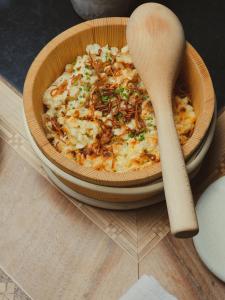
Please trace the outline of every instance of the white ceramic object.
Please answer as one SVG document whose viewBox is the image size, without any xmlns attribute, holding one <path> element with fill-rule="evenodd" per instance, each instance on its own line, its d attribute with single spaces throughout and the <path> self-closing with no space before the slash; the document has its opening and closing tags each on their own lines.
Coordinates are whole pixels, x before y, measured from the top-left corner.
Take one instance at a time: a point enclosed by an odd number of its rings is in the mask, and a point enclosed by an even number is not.
<svg viewBox="0 0 225 300">
<path fill-rule="evenodd" d="M 202 195 L 199 200 L 197 204 L 196 209 L 199 225 L 199 234 L 193 239 L 195 247 L 200 257 L 209 270 L 213 273 L 220 279 L 225 282 L 225 177 L 221 177 L 209 186 Z"/>
<path fill-rule="evenodd" d="M 117 0 L 71 0 L 71 2 L 75 11 L 76 11 L 78 15 L 84 19 L 91 19 L 103 17 L 116 16 L 123 16 L 129 14 L 131 9 L 134 2 L 134 0 L 127 0 L 125 1 Z"/>
<path fill-rule="evenodd" d="M 86 182 L 68 174 L 63 171 L 46 158 L 45 156 L 36 144 L 28 128 L 25 117 L 24 116 L 24 121 L 27 134 L 29 140 L 34 151 L 39 158 L 45 166 L 58 176 L 65 179 L 70 182 L 85 188 L 91 191 L 107 194 L 113 194 L 122 199 L 126 197 L 134 198 L 132 197 L 137 196 L 139 201 L 148 199 L 153 196 L 160 193 L 163 189 L 163 185 L 162 180 L 158 180 L 147 185 L 124 188 L 102 186 Z M 201 165 L 202 161 L 206 154 L 212 141 L 215 129 L 216 119 L 216 111 L 210 127 L 209 131 L 203 143 L 196 153 L 192 157 L 187 164 L 188 174 L 192 173 L 198 169 Z M 152 198 L 152 203 L 155 203 Z"/>
</svg>

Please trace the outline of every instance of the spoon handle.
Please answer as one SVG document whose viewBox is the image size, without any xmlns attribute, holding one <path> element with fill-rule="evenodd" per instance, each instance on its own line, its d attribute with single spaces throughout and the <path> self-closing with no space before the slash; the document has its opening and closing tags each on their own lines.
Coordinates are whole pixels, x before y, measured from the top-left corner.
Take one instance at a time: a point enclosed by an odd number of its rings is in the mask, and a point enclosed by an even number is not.
<svg viewBox="0 0 225 300">
<path fill-rule="evenodd" d="M 162 170 L 165 194 L 171 230 L 172 234 L 176 236 L 176 237 L 185 238 L 194 236 L 198 231 L 198 224 L 194 206 L 192 193 L 183 155 L 176 130 L 173 118 L 173 114 L 170 101 L 160 101 L 156 103 L 163 103 L 163 105 L 159 105 L 155 110 L 157 123 Z"/>
</svg>

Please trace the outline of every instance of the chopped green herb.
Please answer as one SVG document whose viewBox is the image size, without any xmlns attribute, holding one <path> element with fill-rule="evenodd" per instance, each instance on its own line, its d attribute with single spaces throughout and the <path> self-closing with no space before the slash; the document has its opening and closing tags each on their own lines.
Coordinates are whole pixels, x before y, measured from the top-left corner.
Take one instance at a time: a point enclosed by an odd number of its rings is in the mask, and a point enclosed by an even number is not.
<svg viewBox="0 0 225 300">
<path fill-rule="evenodd" d="M 116 94 L 120 95 L 120 97 L 126 100 L 129 98 L 130 92 L 129 90 L 123 87 L 118 87 L 115 91 Z"/>
<path fill-rule="evenodd" d="M 129 96 L 129 92 L 128 94 L 127 91 L 125 92 L 121 95 L 123 99 L 128 100 Z"/>
<path fill-rule="evenodd" d="M 104 96 L 103 94 L 102 99 L 103 102 L 108 102 L 109 98 L 110 97 L 106 95 Z"/>
<path fill-rule="evenodd" d="M 121 112 L 118 112 L 115 116 L 116 120 L 119 121 L 122 117 L 123 116 Z"/>
<path fill-rule="evenodd" d="M 87 85 L 85 85 L 84 88 L 85 91 L 88 92 L 90 91 L 90 87 Z"/>
<path fill-rule="evenodd" d="M 145 137 L 144 133 L 141 133 L 137 138 L 138 141 L 142 141 L 146 138 Z"/>
<path fill-rule="evenodd" d="M 108 102 L 109 98 L 109 96 L 105 95 L 106 96 L 102 96 L 102 101 L 104 102 Z"/>
<path fill-rule="evenodd" d="M 140 93 L 137 91 L 136 91 L 132 93 L 132 96 L 136 98 L 141 97 Z"/>
<path fill-rule="evenodd" d="M 120 94 L 123 93 L 124 89 L 123 87 L 118 87 L 115 91 L 116 94 Z"/>
<path fill-rule="evenodd" d="M 68 105 L 69 107 L 69 109 L 74 109 L 75 107 L 75 101 L 70 101 Z"/>
<path fill-rule="evenodd" d="M 147 126 L 151 127 L 152 126 L 156 127 L 155 126 L 155 122 L 153 118 L 153 116 L 149 116 L 147 119 L 147 123 L 146 121 Z"/>
<path fill-rule="evenodd" d="M 90 68 L 89 70 L 86 66 L 85 68 L 85 73 L 83 73 L 87 76 L 90 76 L 91 74 Z"/>
<path fill-rule="evenodd" d="M 133 138 L 135 136 L 135 132 L 130 132 L 128 135 L 129 138 Z"/>
<path fill-rule="evenodd" d="M 72 85 L 75 86 L 79 83 L 78 82 L 77 80 L 74 80 Z"/>
<path fill-rule="evenodd" d="M 143 98 L 145 100 L 149 99 L 149 96 L 148 95 L 144 95 Z"/>
</svg>

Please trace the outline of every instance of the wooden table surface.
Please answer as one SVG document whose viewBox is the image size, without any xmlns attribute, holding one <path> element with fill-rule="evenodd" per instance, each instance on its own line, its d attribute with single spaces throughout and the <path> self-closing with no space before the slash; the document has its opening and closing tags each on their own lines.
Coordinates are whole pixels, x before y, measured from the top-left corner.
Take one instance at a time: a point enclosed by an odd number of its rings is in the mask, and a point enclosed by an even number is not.
<svg viewBox="0 0 225 300">
<path fill-rule="evenodd" d="M 31 298 L 39 300 L 58 299 L 73 300 L 116 300 L 144 274 L 153 275 L 164 288 L 181 300 L 225 300 L 225 284 L 212 275 L 201 262 L 193 246 L 192 240 L 179 240 L 172 237 L 169 232 L 167 213 L 164 202 L 147 208 L 130 211 L 110 211 L 90 207 L 68 197 L 54 187 L 48 179 L 39 161 L 33 153 L 25 135 L 22 118 L 22 104 L 21 95 L 15 91 L 5 82 L 1 79 L 0 84 L 0 237 L 0 300 L 7 299 L 27 299 Z M 207 163 L 202 168 L 193 185 L 196 198 L 211 181 L 225 173 L 225 112 L 218 119 L 215 139 L 206 159 Z"/>
</svg>

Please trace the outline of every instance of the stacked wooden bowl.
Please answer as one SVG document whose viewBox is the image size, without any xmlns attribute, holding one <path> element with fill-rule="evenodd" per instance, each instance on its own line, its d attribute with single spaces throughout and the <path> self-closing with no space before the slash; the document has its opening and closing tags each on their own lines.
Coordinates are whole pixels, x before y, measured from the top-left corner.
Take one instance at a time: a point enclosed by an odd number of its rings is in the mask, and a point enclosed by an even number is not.
<svg viewBox="0 0 225 300">
<path fill-rule="evenodd" d="M 97 206 L 102 207 L 119 209 L 139 207 L 152 204 L 163 199 L 160 194 L 163 189 L 160 163 L 135 171 L 130 171 L 122 173 L 116 173 L 96 170 L 82 166 L 66 158 L 53 147 L 47 139 L 42 122 L 43 107 L 42 100 L 43 93 L 48 87 L 63 71 L 66 64 L 72 62 L 77 55 L 82 55 L 85 51 L 86 45 L 97 42 L 101 45 L 109 44 L 120 48 L 126 44 L 125 37 L 127 18 L 105 18 L 82 23 L 67 30 L 48 43 L 36 57 L 28 72 L 24 87 L 24 102 L 25 120 L 28 136 L 34 150 L 41 160 L 49 176 L 54 183 L 65 192 L 81 201 Z M 193 47 L 188 42 L 180 77 L 187 87 L 190 94 L 197 117 L 195 129 L 192 136 L 183 147 L 183 152 L 187 162 L 188 173 L 193 177 L 197 172 L 210 145 L 214 133 L 216 116 L 215 107 L 215 96 L 209 73 L 202 59 Z"/>
</svg>

